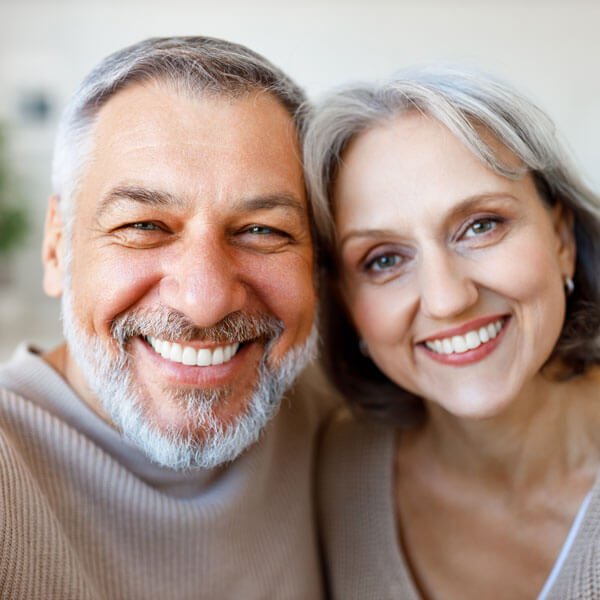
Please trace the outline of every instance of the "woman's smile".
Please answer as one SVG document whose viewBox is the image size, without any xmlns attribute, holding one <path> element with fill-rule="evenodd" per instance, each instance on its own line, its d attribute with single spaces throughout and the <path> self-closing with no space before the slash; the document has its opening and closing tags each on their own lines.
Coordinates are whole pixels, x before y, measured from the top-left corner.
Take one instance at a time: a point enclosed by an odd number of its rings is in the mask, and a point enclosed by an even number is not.
<svg viewBox="0 0 600 600">
<path fill-rule="evenodd" d="M 483 359 L 496 349 L 500 343 L 508 326 L 510 317 L 507 315 L 498 317 L 485 317 L 472 321 L 454 329 L 441 332 L 417 344 L 430 358 L 444 364 L 459 366 L 466 365 Z"/>
</svg>

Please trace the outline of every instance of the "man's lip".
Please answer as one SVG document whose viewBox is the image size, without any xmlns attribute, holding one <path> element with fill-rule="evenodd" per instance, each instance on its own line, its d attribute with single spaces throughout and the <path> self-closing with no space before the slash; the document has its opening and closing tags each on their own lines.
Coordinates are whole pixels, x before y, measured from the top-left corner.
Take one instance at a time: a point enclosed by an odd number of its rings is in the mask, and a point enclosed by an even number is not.
<svg viewBox="0 0 600 600">
<path fill-rule="evenodd" d="M 422 344 L 428 341 L 433 341 L 439 339 L 448 338 L 457 335 L 461 335 L 468 332 L 482 327 L 501 319 L 505 319 L 509 316 L 507 312 L 490 316 L 482 317 L 469 321 L 459 326 L 440 331 L 419 340 L 416 344 Z"/>
<path fill-rule="evenodd" d="M 171 339 L 166 337 L 142 335 L 140 337 L 146 341 L 148 341 L 150 337 L 154 337 L 163 341 L 167 341 L 170 343 L 177 343 L 183 347 L 188 346 L 194 348 L 195 350 L 206 349 L 213 350 L 219 347 L 223 347 L 237 342 L 241 345 L 247 342 L 254 341 L 254 340 L 213 341 L 213 340 L 188 341 L 179 339 Z"/>
<path fill-rule="evenodd" d="M 183 364 L 187 366 L 197 366 L 201 367 L 214 366 L 228 362 L 235 356 L 241 346 L 239 342 L 225 344 L 211 348 L 204 347 L 197 350 L 192 346 L 188 344 L 182 344 L 178 342 L 172 342 L 151 336 L 144 336 L 144 341 L 150 345 L 156 353 L 161 355 L 164 359 Z"/>
<path fill-rule="evenodd" d="M 244 344 L 230 360 L 221 364 L 201 367 L 201 366 L 186 365 L 165 359 L 159 354 L 140 336 L 131 339 L 140 347 L 151 362 L 155 371 L 159 373 L 174 385 L 187 385 L 197 387 L 211 387 L 230 384 L 250 365 L 249 359 L 253 364 L 254 360 L 259 361 L 263 352 L 263 347 L 251 341 Z"/>
</svg>

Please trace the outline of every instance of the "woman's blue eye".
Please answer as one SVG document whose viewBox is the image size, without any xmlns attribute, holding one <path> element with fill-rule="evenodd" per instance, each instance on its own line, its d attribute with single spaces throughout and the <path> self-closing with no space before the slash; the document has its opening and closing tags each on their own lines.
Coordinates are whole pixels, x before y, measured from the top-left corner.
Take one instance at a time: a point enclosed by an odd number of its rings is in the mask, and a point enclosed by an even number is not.
<svg viewBox="0 0 600 600">
<path fill-rule="evenodd" d="M 369 269 L 382 271 L 390 268 L 397 265 L 401 262 L 401 257 L 396 254 L 385 254 L 387 255 L 382 255 L 369 262 L 367 266 Z"/>
<path fill-rule="evenodd" d="M 490 231 L 495 228 L 497 224 L 494 220 L 488 219 L 483 219 L 473 223 L 467 230 L 464 237 L 473 237 L 484 234 Z"/>
</svg>

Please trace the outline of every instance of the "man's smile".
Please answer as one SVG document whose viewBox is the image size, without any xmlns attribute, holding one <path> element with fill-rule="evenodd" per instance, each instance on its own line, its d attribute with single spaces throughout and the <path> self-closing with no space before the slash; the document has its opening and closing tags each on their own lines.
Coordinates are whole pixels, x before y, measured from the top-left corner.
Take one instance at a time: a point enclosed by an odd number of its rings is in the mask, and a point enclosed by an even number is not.
<svg viewBox="0 0 600 600">
<path fill-rule="evenodd" d="M 136 355 L 141 359 L 150 361 L 143 369 L 138 362 L 141 378 L 151 385 L 167 385 L 174 388 L 191 386 L 212 388 L 223 386 L 232 386 L 237 389 L 251 389 L 256 380 L 256 373 L 268 347 L 268 338 L 254 338 L 247 340 L 228 343 L 203 341 L 171 341 L 148 335 L 139 335 L 131 338 L 130 355 Z"/>
<path fill-rule="evenodd" d="M 146 339 L 153 349 L 165 359 L 188 366 L 199 366 L 201 367 L 219 365 L 229 361 L 237 352 L 240 346 L 239 342 L 226 345 L 222 345 L 210 348 L 206 347 L 196 349 L 191 346 L 165 340 L 147 335 Z"/>
</svg>

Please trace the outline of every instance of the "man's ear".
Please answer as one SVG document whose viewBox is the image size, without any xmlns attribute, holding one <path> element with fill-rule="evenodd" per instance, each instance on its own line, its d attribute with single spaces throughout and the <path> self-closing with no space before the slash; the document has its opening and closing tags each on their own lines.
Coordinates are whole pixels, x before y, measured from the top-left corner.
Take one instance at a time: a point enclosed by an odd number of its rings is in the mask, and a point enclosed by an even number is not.
<svg viewBox="0 0 600 600">
<path fill-rule="evenodd" d="M 558 258 L 562 273 L 564 277 L 572 278 L 574 275 L 577 251 L 574 230 L 574 217 L 572 211 L 559 201 L 552 209 L 552 218 L 557 240 L 557 248 Z"/>
<path fill-rule="evenodd" d="M 63 291 L 64 263 L 64 251 L 65 225 L 61 210 L 58 204 L 59 200 L 57 196 L 54 195 L 49 198 L 45 224 L 42 248 L 42 260 L 44 268 L 43 287 L 46 294 L 52 297 L 58 297 L 62 295 Z"/>
</svg>

